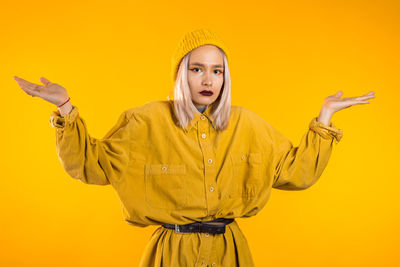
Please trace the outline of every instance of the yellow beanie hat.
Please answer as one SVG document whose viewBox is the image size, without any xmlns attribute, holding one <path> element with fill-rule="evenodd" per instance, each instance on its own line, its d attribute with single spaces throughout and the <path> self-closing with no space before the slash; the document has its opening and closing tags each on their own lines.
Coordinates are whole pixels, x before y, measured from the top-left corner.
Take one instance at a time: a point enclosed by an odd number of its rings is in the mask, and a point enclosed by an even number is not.
<svg viewBox="0 0 400 267">
<path fill-rule="evenodd" d="M 172 76 L 173 82 L 175 82 L 179 65 L 182 59 L 187 53 L 196 48 L 203 45 L 207 44 L 211 44 L 217 46 L 223 50 L 228 60 L 230 56 L 228 56 L 229 52 L 225 45 L 216 33 L 208 29 L 204 28 L 203 29 L 199 29 L 186 33 L 181 39 L 172 56 L 171 61 Z"/>
</svg>

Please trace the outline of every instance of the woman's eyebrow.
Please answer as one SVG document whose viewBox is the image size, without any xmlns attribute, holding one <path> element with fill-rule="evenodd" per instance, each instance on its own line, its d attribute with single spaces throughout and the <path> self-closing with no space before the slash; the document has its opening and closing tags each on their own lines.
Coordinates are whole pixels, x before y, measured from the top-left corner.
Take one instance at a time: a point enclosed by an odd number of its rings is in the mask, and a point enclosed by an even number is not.
<svg viewBox="0 0 400 267">
<path fill-rule="evenodd" d="M 192 63 L 188 65 L 196 65 L 204 67 L 206 65 L 196 62 Z M 211 66 L 216 67 L 223 68 L 223 65 L 217 64 Z"/>
</svg>

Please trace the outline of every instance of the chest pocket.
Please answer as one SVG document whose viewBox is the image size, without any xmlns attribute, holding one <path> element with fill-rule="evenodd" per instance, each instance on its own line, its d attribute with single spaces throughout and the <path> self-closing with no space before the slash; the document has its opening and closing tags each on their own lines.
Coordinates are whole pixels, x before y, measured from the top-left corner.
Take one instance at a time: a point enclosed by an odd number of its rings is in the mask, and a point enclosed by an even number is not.
<svg viewBox="0 0 400 267">
<path fill-rule="evenodd" d="M 232 179 L 231 190 L 229 196 L 231 198 L 235 198 L 252 199 L 255 195 L 260 184 L 261 174 L 261 165 L 262 161 L 260 152 L 256 152 L 252 153 L 233 153 L 230 155 L 232 167 Z"/>
<path fill-rule="evenodd" d="M 145 195 L 146 201 L 152 208 L 167 209 L 181 209 L 185 207 L 187 202 L 186 183 L 186 164 L 145 164 Z"/>
</svg>

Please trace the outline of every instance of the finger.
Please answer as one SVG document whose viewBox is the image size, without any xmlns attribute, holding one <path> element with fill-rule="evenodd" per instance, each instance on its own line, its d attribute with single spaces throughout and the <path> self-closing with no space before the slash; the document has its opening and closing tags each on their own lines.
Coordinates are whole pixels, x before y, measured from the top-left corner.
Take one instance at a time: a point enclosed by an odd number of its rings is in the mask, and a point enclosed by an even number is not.
<svg viewBox="0 0 400 267">
<path fill-rule="evenodd" d="M 20 83 L 25 82 L 29 82 L 19 77 L 15 76 L 14 75 L 15 80 Z"/>
<path fill-rule="evenodd" d="M 34 91 L 26 87 L 23 81 L 24 81 L 24 80 L 16 76 L 14 76 L 14 78 L 17 82 L 19 86 L 23 89 L 23 91 L 29 95 L 34 96 Z"/>
<path fill-rule="evenodd" d="M 38 91 L 36 91 L 23 87 L 21 87 L 25 93 L 32 96 L 32 97 L 40 95 L 38 93 Z"/>
<path fill-rule="evenodd" d="M 34 84 L 27 82 L 29 83 L 25 83 L 20 81 L 18 83 L 19 85 L 27 94 L 37 96 L 41 93 L 39 92 L 45 87 L 38 85 Z"/>
<path fill-rule="evenodd" d="M 24 89 L 26 84 L 27 83 L 24 83 L 22 79 L 18 78 L 15 79 L 20 87 Z"/>
<path fill-rule="evenodd" d="M 374 95 L 370 95 L 368 96 L 364 96 L 363 99 L 368 99 L 375 98 L 375 96 Z"/>
<path fill-rule="evenodd" d="M 354 105 L 363 104 L 368 104 L 369 102 L 370 101 L 362 100 L 349 100 L 344 102 L 345 107 L 349 107 Z"/>
<path fill-rule="evenodd" d="M 366 94 L 365 94 L 361 97 L 368 96 L 374 95 L 374 94 L 373 90 L 372 92 L 370 92 Z"/>
<path fill-rule="evenodd" d="M 30 83 L 29 82 L 23 85 L 23 87 L 24 85 L 26 89 L 27 88 L 31 90 L 37 91 L 40 90 L 41 87 L 44 87 L 36 84 Z"/>
<path fill-rule="evenodd" d="M 28 88 L 33 89 L 34 89 L 35 85 L 36 87 L 37 85 L 27 81 L 21 78 L 17 77 L 16 81 L 21 85 L 27 86 Z"/>
<path fill-rule="evenodd" d="M 374 97 L 374 91 L 372 91 L 368 93 L 358 97 L 354 97 L 352 98 L 358 100 L 366 97 L 372 97 L 370 96 Z"/>
<path fill-rule="evenodd" d="M 46 86 L 48 86 L 52 84 L 49 80 L 43 77 L 40 78 L 40 79 L 42 83 Z"/>
<path fill-rule="evenodd" d="M 343 94 L 343 92 L 341 91 L 339 91 L 332 96 L 337 97 L 341 97 Z"/>
<path fill-rule="evenodd" d="M 368 101 L 358 101 L 354 104 L 367 104 L 371 102 Z"/>
<path fill-rule="evenodd" d="M 356 97 L 355 100 L 364 100 L 374 98 L 376 97 L 373 95 L 366 95 L 364 96 Z"/>
</svg>

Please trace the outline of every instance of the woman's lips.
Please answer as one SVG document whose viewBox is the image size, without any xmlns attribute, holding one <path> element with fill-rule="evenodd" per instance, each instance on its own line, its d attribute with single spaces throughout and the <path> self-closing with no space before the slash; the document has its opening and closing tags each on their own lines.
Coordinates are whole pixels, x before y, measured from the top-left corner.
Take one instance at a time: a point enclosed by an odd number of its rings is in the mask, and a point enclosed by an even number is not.
<svg viewBox="0 0 400 267">
<path fill-rule="evenodd" d="M 213 92 L 212 91 L 204 90 L 199 93 L 205 96 L 209 96 L 213 95 Z"/>
</svg>

